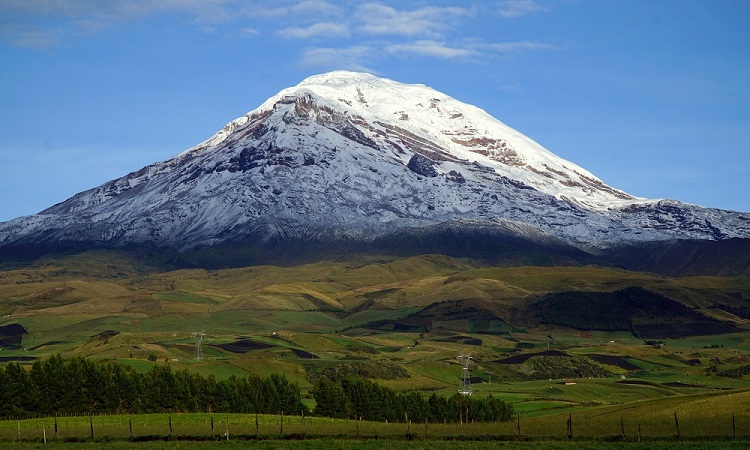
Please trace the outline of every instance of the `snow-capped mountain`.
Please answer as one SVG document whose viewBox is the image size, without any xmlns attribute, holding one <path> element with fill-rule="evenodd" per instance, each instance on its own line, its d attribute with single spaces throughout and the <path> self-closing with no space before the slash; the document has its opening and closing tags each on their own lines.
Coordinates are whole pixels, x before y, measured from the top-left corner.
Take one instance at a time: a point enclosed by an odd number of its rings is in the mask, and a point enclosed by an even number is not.
<svg viewBox="0 0 750 450">
<path fill-rule="evenodd" d="M 47 245 L 119 246 L 141 244 L 185 250 L 229 241 L 298 239 L 343 239 L 360 243 L 381 241 L 394 233 L 419 232 L 441 225 L 502 228 L 504 236 L 520 236 L 532 242 L 575 246 L 587 250 L 607 248 L 625 243 L 682 239 L 720 240 L 734 237 L 750 238 L 750 214 L 698 207 L 674 201 L 637 198 L 607 185 L 585 169 L 561 158 L 482 111 L 423 85 L 408 85 L 362 73 L 338 72 L 309 77 L 297 85 L 279 92 L 250 113 L 231 122 L 208 140 L 166 161 L 157 163 L 75 196 L 40 213 L 0 224 L 0 246 Z"/>
</svg>

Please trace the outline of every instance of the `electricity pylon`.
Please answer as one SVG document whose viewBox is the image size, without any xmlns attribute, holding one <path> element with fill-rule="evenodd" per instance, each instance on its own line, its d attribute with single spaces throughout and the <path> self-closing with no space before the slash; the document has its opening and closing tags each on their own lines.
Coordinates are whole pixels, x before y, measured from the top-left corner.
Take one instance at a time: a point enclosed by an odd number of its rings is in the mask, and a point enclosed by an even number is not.
<svg viewBox="0 0 750 450">
<path fill-rule="evenodd" d="M 205 336 L 204 330 L 200 332 L 193 332 L 192 335 L 194 339 L 195 337 L 196 343 L 194 355 L 194 360 L 200 361 L 204 358 L 201 345 L 202 341 Z"/>
<path fill-rule="evenodd" d="M 471 379 L 470 378 L 469 365 L 471 362 L 472 357 L 468 354 L 460 354 L 458 359 L 462 366 L 461 384 L 459 388 L 459 393 L 463 395 L 472 395 Z"/>
</svg>

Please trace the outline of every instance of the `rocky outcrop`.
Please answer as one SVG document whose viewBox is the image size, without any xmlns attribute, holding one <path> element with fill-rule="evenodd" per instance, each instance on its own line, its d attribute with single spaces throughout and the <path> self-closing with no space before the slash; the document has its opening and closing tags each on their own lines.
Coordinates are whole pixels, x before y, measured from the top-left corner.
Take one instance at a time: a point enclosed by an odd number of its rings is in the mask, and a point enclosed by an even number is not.
<svg viewBox="0 0 750 450">
<path fill-rule="evenodd" d="M 434 177 L 438 176 L 438 173 L 435 169 L 433 162 L 427 158 L 422 156 L 418 154 L 414 154 L 408 162 L 407 166 L 410 170 L 420 175 L 427 177 Z"/>
</svg>

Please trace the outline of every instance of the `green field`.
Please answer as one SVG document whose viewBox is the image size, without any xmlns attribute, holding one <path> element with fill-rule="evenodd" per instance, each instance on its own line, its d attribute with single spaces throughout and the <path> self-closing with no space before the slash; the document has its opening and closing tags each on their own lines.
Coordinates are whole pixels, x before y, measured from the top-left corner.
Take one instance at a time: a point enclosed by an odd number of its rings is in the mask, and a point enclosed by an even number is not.
<svg viewBox="0 0 750 450">
<path fill-rule="evenodd" d="M 166 414 L 59 417 L 0 421 L 0 442 L 47 440 L 51 441 L 136 440 L 162 439 L 183 440 L 226 440 L 227 433 L 230 439 L 241 440 L 315 439 L 330 438 L 405 440 L 411 435 L 411 439 L 492 441 L 526 440 L 539 442 L 570 439 L 609 442 L 652 442 L 662 440 L 702 441 L 709 439 L 728 442 L 750 438 L 750 412 L 747 408 L 750 390 L 739 390 L 735 392 L 713 392 L 632 402 L 626 406 L 567 406 L 552 402 L 547 405 L 559 412 L 536 416 L 519 410 L 517 421 L 498 423 L 389 423 L 297 416 L 238 414 Z M 572 423 L 572 437 L 568 437 L 567 421 Z"/>
<path fill-rule="evenodd" d="M 203 449 L 207 448 L 240 449 L 250 448 L 265 450 L 281 449 L 318 450 L 345 450 L 356 448 L 365 450 L 386 449 L 431 449 L 454 449 L 458 447 L 469 450 L 499 449 L 498 448 L 555 450 L 562 449 L 640 449 L 647 445 L 649 449 L 666 450 L 689 449 L 687 450 L 744 449 L 750 443 L 746 440 L 727 441 L 718 443 L 714 441 L 699 442 L 673 441 L 650 441 L 645 444 L 641 443 L 575 441 L 487 441 L 421 440 L 417 441 L 401 440 L 329 438 L 314 438 L 302 440 L 291 440 L 283 439 L 252 441 L 243 440 L 217 441 L 152 441 L 146 442 L 104 441 L 107 447 L 113 449 Z M 102 446 L 103 442 L 85 442 L 73 444 L 75 449 L 96 449 Z M 43 448 L 70 448 L 72 444 L 49 442 Z M 26 449 L 37 448 L 42 444 L 15 443 L 14 448 Z"/>
<path fill-rule="evenodd" d="M 536 439 L 565 437 L 567 419 L 572 418 L 575 437 L 605 439 L 626 433 L 626 440 L 636 439 L 639 424 L 643 437 L 666 438 L 675 434 L 674 413 L 679 417 L 681 437 L 750 435 L 748 374 L 735 379 L 720 374 L 750 365 L 750 277 L 672 277 L 596 267 L 486 267 L 474 261 L 430 255 L 404 259 L 372 258 L 284 267 L 265 266 L 211 271 L 197 269 L 162 272 L 144 267 L 131 259 L 105 251 L 89 253 L 41 261 L 32 266 L 0 272 L 0 361 L 27 360 L 58 354 L 116 361 L 142 371 L 164 364 L 223 379 L 231 376 L 283 374 L 301 387 L 307 405 L 315 406 L 310 393 L 315 375 L 323 369 L 367 377 L 392 389 L 450 396 L 457 391 L 462 371 L 456 356 L 469 353 L 473 359 L 469 368 L 475 397 L 489 394 L 513 404 L 521 423 L 521 434 Z M 722 323 L 722 333 L 698 334 L 679 324 L 673 337 L 652 337 L 629 330 L 584 329 L 545 322 L 534 306 L 554 293 L 583 292 L 587 295 L 568 295 L 569 308 L 583 308 L 600 298 L 612 299 L 631 288 L 643 289 L 661 299 L 662 307 L 677 311 L 684 323 Z M 328 422 L 316 417 L 301 430 L 301 418 L 292 418 L 286 432 L 325 436 L 356 436 L 355 422 Z M 670 322 L 644 305 L 622 309 L 619 324 L 658 324 Z M 465 425 L 476 435 L 513 436 L 515 423 Z M 360 436 L 404 436 L 403 426 L 361 423 Z M 104 435 L 122 438 L 122 425 L 128 416 L 94 417 Z M 175 427 L 205 432 L 206 415 L 175 415 Z M 232 417 L 233 435 L 255 435 L 255 417 Z M 164 416 L 142 419 L 139 435 L 164 434 Z M 38 439 L 50 418 L 23 423 L 23 439 Z M 456 424 L 433 424 L 428 434 L 436 438 L 462 435 Z M 278 417 L 262 417 L 260 435 L 277 436 Z M 87 437 L 88 418 L 77 418 L 83 423 L 65 422 L 72 436 Z M 18 423 L 0 420 L 0 438 L 13 441 Z M 202 361 L 194 360 L 196 331 L 205 332 Z M 589 323 L 606 323 L 606 310 Z M 20 325 L 25 332 L 12 334 Z"/>
</svg>

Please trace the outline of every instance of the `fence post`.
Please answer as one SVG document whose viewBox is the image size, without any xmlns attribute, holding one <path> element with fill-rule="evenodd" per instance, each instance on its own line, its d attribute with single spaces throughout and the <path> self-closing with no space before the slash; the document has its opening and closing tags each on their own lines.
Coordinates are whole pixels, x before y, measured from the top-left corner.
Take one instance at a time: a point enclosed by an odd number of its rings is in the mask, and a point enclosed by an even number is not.
<svg viewBox="0 0 750 450">
<path fill-rule="evenodd" d="M 170 440 L 173 436 L 173 430 L 171 414 L 168 418 L 169 422 L 169 430 Z"/>
<path fill-rule="evenodd" d="M 306 435 L 306 425 L 304 413 L 304 408 L 301 412 L 302 421 L 303 429 L 303 440 Z"/>
<path fill-rule="evenodd" d="M 228 442 L 229 440 L 229 435 L 228 424 L 229 418 L 227 417 L 225 421 L 226 439 Z"/>
<path fill-rule="evenodd" d="M 280 435 L 283 435 L 283 411 L 284 410 L 280 411 Z"/>
<path fill-rule="evenodd" d="M 133 435 L 132 426 L 132 416 L 130 415 L 128 416 L 129 432 L 129 436 L 132 440 Z"/>
<path fill-rule="evenodd" d="M 620 418 L 620 422 L 621 434 L 622 438 L 625 438 L 625 434 L 624 421 L 622 414 Z"/>
<path fill-rule="evenodd" d="M 569 413 L 569 417 L 567 420 L 567 435 L 569 439 L 572 439 L 573 435 L 572 415 L 572 413 Z"/>
<path fill-rule="evenodd" d="M 58 428 L 57 413 L 56 413 L 54 422 L 54 426 L 55 438 L 56 440 L 58 437 Z"/>
<path fill-rule="evenodd" d="M 520 438 L 521 433 L 520 422 L 520 413 L 517 413 L 517 429 L 518 437 Z"/>
<path fill-rule="evenodd" d="M 90 436 L 93 441 L 94 437 L 94 430 L 93 421 L 93 417 L 94 416 L 90 415 Z"/>
<path fill-rule="evenodd" d="M 427 440 L 428 436 L 428 420 L 429 419 L 425 418 L 424 439 Z"/>
<path fill-rule="evenodd" d="M 676 435 L 678 439 L 680 436 L 680 432 L 678 418 L 676 411 L 674 413 L 674 417 L 676 429 Z"/>
<path fill-rule="evenodd" d="M 211 420 L 211 434 L 212 440 L 215 436 L 214 418 L 214 416 L 213 418 L 213 415 L 210 416 Z"/>
<path fill-rule="evenodd" d="M 255 416 L 255 420 L 256 434 L 256 438 L 258 437 L 259 433 L 259 427 L 258 414 L 256 410 Z"/>
</svg>

